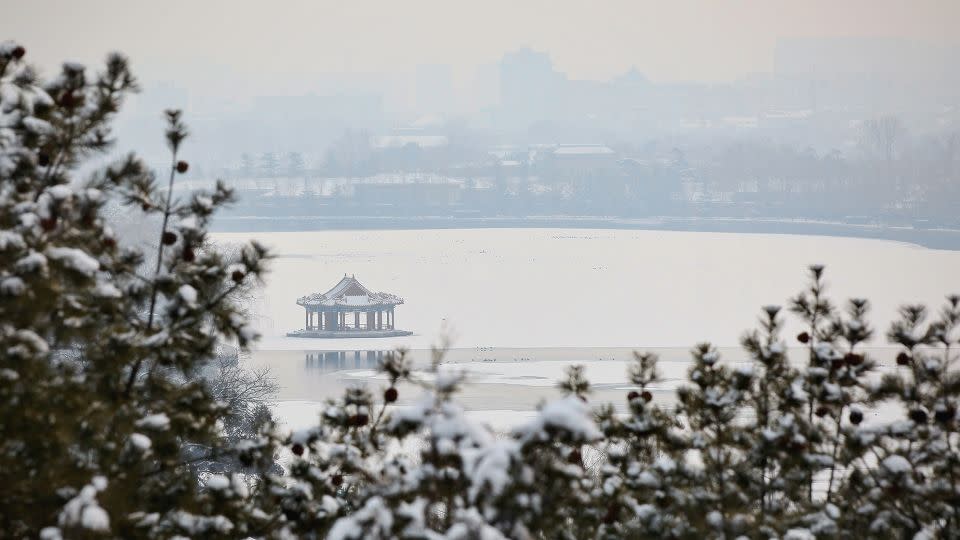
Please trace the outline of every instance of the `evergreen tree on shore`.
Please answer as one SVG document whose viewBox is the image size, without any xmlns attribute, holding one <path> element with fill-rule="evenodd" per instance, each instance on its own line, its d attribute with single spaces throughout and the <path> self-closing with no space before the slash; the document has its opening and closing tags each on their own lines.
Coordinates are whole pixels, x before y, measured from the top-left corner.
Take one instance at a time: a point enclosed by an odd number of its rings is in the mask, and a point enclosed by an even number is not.
<svg viewBox="0 0 960 540">
<path fill-rule="evenodd" d="M 247 281 L 260 278 L 267 253 L 257 244 L 247 245 L 234 261 L 202 248 L 211 214 L 233 198 L 224 185 L 180 199 L 173 198 L 173 182 L 190 167 L 179 156 L 187 133 L 178 111 L 168 111 L 166 138 L 173 158 L 162 185 L 135 156 L 126 157 L 86 179 L 76 178 L 76 171 L 86 158 L 110 146 L 110 122 L 136 83 L 124 56 L 110 55 L 102 72 L 92 77 L 83 66 L 67 63 L 57 77 L 43 83 L 23 61 L 26 50 L 15 43 L 0 44 L 0 336 L 0 531 L 9 537 L 77 538 L 101 535 L 130 538 L 216 532 L 223 537 L 243 536 L 265 527 L 268 520 L 255 517 L 240 478 L 226 479 L 226 486 L 202 489 L 182 453 L 184 442 L 203 444 L 214 453 L 235 451 L 220 444 L 218 420 L 225 412 L 195 373 L 214 353 L 218 340 L 235 340 L 242 346 L 255 337 L 232 299 Z M 138 248 L 121 244 L 101 213 L 110 198 L 126 200 L 128 211 L 160 215 L 163 225 L 157 236 L 156 266 L 141 274 L 143 255 Z"/>
</svg>

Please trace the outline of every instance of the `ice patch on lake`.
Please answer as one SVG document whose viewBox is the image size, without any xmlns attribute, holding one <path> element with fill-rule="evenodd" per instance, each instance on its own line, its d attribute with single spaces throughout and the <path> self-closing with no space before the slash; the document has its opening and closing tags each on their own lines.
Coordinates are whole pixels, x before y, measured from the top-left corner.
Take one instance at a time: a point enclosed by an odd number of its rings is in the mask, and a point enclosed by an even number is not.
<svg viewBox="0 0 960 540">
<path fill-rule="evenodd" d="M 455 368 L 465 370 L 467 384 L 503 384 L 544 387 L 553 387 L 563 379 L 568 368 L 574 365 L 584 365 L 587 378 L 593 386 L 615 385 L 616 388 L 632 388 L 627 378 L 627 371 L 631 361 L 609 360 L 588 362 L 574 361 L 483 362 L 444 364 L 445 368 Z M 658 367 L 662 380 L 649 388 L 656 390 L 666 390 L 675 388 L 685 380 L 690 364 L 686 362 L 659 362 Z M 386 380 L 386 376 L 374 370 L 347 370 L 336 373 L 342 379 L 365 380 Z M 432 373 L 424 371 L 418 371 L 415 376 L 426 381 L 433 381 Z"/>
</svg>

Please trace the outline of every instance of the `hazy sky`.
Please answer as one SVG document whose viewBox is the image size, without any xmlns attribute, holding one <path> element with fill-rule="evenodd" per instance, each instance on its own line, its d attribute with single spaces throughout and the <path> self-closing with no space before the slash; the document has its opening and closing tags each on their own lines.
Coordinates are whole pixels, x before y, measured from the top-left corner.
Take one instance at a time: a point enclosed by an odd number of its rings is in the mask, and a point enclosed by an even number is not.
<svg viewBox="0 0 960 540">
<path fill-rule="evenodd" d="M 629 1 L 408 0 L 262 1 L 0 0 L 0 39 L 16 39 L 26 46 L 33 61 L 48 69 L 64 58 L 96 63 L 107 50 L 119 49 L 130 55 L 144 78 L 166 78 L 177 69 L 188 78 L 222 70 L 265 81 L 268 74 L 281 86 L 315 73 L 403 72 L 425 63 L 453 64 L 460 71 L 496 62 L 505 51 L 524 46 L 550 52 L 558 69 L 575 78 L 607 79 L 633 65 L 655 80 L 720 81 L 771 70 L 776 40 L 781 37 L 856 36 L 906 37 L 945 42 L 957 39 L 956 25 L 960 18 L 960 1 L 825 0 Z"/>
</svg>

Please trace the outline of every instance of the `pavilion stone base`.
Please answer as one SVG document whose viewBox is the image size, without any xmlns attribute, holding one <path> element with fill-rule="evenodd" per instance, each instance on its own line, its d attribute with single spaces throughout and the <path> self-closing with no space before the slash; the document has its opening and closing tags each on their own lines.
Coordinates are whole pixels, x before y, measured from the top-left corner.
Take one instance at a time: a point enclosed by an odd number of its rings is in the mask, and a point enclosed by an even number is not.
<svg viewBox="0 0 960 540">
<path fill-rule="evenodd" d="M 347 339 L 351 338 L 355 339 L 378 338 L 409 336 L 414 333 L 410 331 L 392 329 L 372 330 L 304 330 L 302 329 L 287 333 L 287 337 L 313 338 L 334 339 Z"/>
</svg>

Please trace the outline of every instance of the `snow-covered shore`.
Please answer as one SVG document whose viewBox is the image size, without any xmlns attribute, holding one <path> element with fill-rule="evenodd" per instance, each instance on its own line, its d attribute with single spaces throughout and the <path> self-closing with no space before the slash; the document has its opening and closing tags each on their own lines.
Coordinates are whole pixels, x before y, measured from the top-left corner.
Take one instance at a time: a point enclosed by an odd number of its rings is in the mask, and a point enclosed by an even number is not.
<svg viewBox="0 0 960 540">
<path fill-rule="evenodd" d="M 933 249 L 960 250 L 960 229 L 914 224 L 889 224 L 822 219 L 664 216 L 633 218 L 605 216 L 547 216 L 501 217 L 412 216 L 408 217 L 346 216 L 226 216 L 217 218 L 213 226 L 215 232 L 279 232 L 353 230 L 408 230 L 530 228 L 670 231 L 805 235 L 886 240 L 909 243 Z"/>
</svg>

